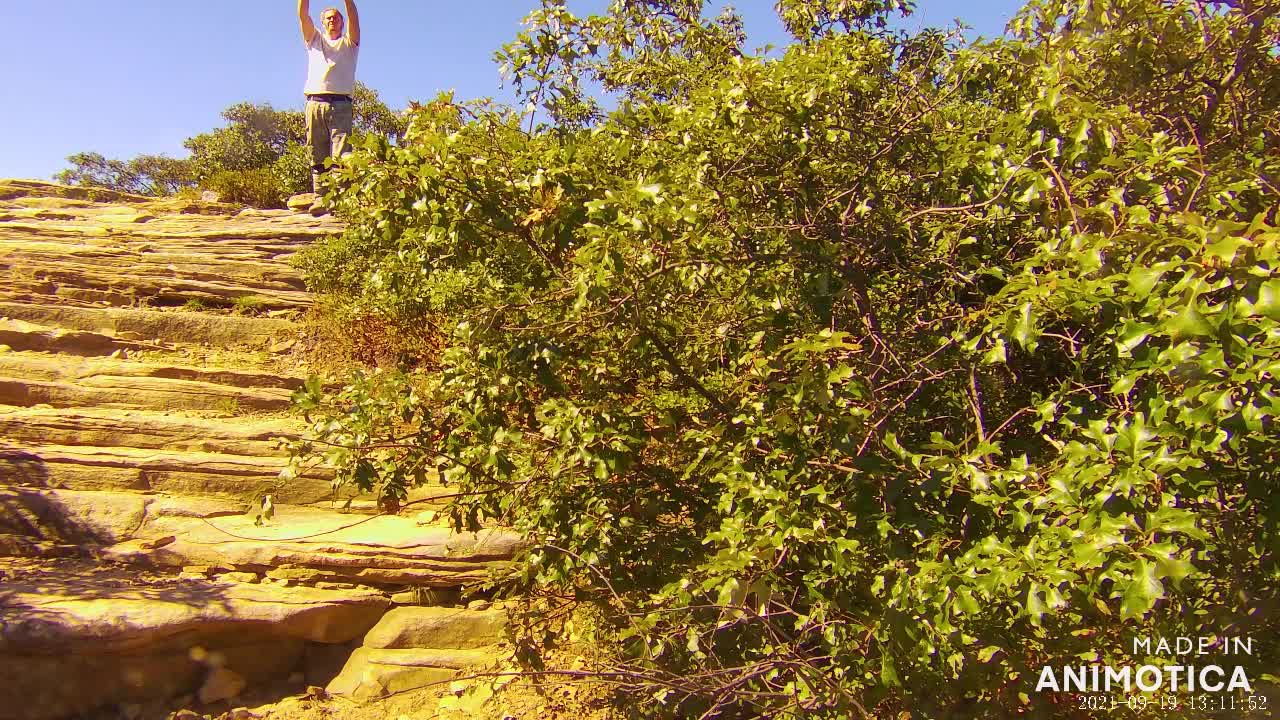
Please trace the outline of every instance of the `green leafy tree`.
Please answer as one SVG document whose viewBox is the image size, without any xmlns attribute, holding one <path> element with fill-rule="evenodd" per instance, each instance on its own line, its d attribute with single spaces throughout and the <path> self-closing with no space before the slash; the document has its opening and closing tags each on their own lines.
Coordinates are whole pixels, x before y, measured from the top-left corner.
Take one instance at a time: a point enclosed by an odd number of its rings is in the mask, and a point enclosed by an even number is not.
<svg viewBox="0 0 1280 720">
<path fill-rule="evenodd" d="M 129 161 L 110 160 L 98 153 L 76 153 L 67 159 L 75 167 L 59 172 L 54 179 L 62 184 L 104 187 L 120 191 L 147 196 L 169 195 L 192 184 L 191 163 L 184 159 L 176 159 L 155 155 L 141 155 Z"/>
<path fill-rule="evenodd" d="M 320 449 L 342 480 L 395 498 L 433 472 L 459 487 L 452 517 L 459 528 L 497 519 L 529 535 L 521 578 L 556 614 L 575 603 L 596 608 L 601 644 L 616 651 L 607 677 L 623 681 L 643 714 L 685 717 L 916 717 L 1069 716 L 1072 698 L 1033 690 L 1044 665 L 1173 663 L 1134 655 L 1132 637 L 1252 635 L 1256 654 L 1234 658 L 1258 683 L 1280 663 L 1280 486 L 1275 482 L 1279 298 L 1280 75 L 1275 1 L 1034 0 L 1013 20 L 1010 37 L 970 46 L 953 33 L 892 31 L 897 2 L 778 3 L 781 18 L 799 40 L 778 60 L 747 56 L 731 33 L 736 17 L 703 17 L 700 2 L 615 2 L 606 16 L 580 19 L 548 0 L 502 55 L 525 100 L 540 104 L 550 122 L 484 103 L 437 102 L 414 111 L 403 144 L 368 142 L 339 172 L 348 233 L 304 256 L 310 279 L 344 311 L 435 338 L 403 365 L 359 374 L 333 398 L 312 382 L 296 398 L 317 420 L 300 453 Z M 571 77 L 589 71 L 619 103 L 606 117 Z M 715 63 L 689 51 L 707 42 L 721 50 Z"/>
<path fill-rule="evenodd" d="M 221 113 L 226 125 L 194 136 L 183 142 L 189 156 L 180 160 L 146 154 L 128 161 L 108 159 L 98 153 L 77 153 L 67 159 L 74 166 L 54 176 L 61 183 L 102 187 L 151 196 L 171 195 L 184 188 L 198 187 L 217 191 L 224 200 L 263 207 L 280 206 L 289 195 L 310 189 L 310 154 L 305 145 L 305 117 L 301 111 L 276 109 L 269 104 L 242 102 L 228 108 Z M 370 87 L 358 82 L 353 99 L 354 124 L 357 137 L 366 134 L 393 139 L 403 133 L 404 116 L 390 109 Z"/>
</svg>

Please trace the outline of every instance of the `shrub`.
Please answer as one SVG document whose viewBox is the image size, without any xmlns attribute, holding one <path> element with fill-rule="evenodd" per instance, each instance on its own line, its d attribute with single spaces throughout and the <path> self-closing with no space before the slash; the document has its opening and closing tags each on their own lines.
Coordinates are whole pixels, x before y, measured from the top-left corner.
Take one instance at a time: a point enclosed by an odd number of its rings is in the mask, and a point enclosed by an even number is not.
<svg viewBox="0 0 1280 720">
<path fill-rule="evenodd" d="M 202 188 L 217 192 L 223 202 L 237 203 L 260 208 L 283 208 L 289 194 L 272 168 L 257 168 L 248 170 L 224 170 L 216 172 L 202 183 Z"/>
<path fill-rule="evenodd" d="M 527 116 L 489 104 L 440 102 L 415 111 L 403 146 L 368 143 L 338 172 L 347 235 L 309 257 L 314 275 L 345 304 L 403 326 L 430 321 L 446 338 L 436 369 L 361 374 L 332 398 L 311 383 L 297 400 L 318 416 L 312 431 L 347 482 L 402 489 L 435 469 L 463 495 L 451 512 L 459 529 L 497 518 L 531 537 L 521 578 L 554 609 L 590 602 L 612 623 L 600 628 L 641 714 L 700 717 L 951 717 L 1062 714 L 1067 697 L 1034 691 L 1042 666 L 1145 664 L 1132 637 L 1253 635 L 1255 655 L 1230 658 L 1257 680 L 1277 666 L 1280 494 L 1275 482 L 1280 231 L 1276 227 L 1280 114 L 1275 15 L 1185 0 L 1035 0 L 1014 20 L 1012 37 L 976 46 L 932 30 L 906 35 L 886 29 L 900 2 L 779 2 L 797 43 L 776 61 L 741 54 L 734 17 L 702 18 L 682 3 L 619 3 L 607 17 L 579 18 L 547 1 L 502 58 L 552 122 L 532 129 Z M 617 111 L 604 118 L 580 89 L 583 76 L 622 96 Z"/>
</svg>

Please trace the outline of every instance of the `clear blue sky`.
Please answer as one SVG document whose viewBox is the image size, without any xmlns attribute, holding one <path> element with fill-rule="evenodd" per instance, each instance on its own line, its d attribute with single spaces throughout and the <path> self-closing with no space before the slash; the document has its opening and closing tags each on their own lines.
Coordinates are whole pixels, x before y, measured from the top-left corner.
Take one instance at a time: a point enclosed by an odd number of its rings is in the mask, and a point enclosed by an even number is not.
<svg viewBox="0 0 1280 720">
<path fill-rule="evenodd" d="M 279 108 L 301 108 L 305 65 L 294 0 L 36 0 L 7 3 L 0 65 L 9 77 L 0 93 L 4 119 L 0 126 L 0 177 L 46 178 L 66 167 L 65 156 L 90 149 L 121 160 L 144 152 L 183 156 L 182 140 L 222 124 L 219 112 L 238 101 L 267 102 Z M 410 99 L 429 99 L 441 90 L 454 89 L 459 99 L 487 96 L 507 99 L 510 93 L 501 88 L 493 53 L 520 30 L 520 21 L 538 0 L 357 0 L 364 31 L 358 78 L 379 92 L 391 107 L 401 107 Z M 999 35 L 1022 0 L 919 0 L 919 12 L 908 21 L 908 27 L 949 25 L 957 17 L 985 36 Z M 771 0 L 739 0 L 733 3 L 746 20 L 750 47 L 785 44 L 787 38 L 773 12 Z M 581 14 L 602 9 L 607 0 L 570 0 L 569 8 Z M 311 0 L 313 13 L 342 1 Z"/>
</svg>

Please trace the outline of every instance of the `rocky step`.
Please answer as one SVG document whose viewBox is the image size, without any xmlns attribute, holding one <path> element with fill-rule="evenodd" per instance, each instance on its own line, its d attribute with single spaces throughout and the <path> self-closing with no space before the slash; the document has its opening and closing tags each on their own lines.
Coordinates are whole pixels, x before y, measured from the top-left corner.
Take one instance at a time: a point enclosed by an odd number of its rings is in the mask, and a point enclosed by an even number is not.
<svg viewBox="0 0 1280 720">
<path fill-rule="evenodd" d="M 364 636 L 363 647 L 375 650 L 438 649 L 474 649 L 490 647 L 499 643 L 504 639 L 507 622 L 507 610 L 490 606 L 482 609 L 427 606 L 423 607 L 398 607 L 390 611 Z"/>
<path fill-rule="evenodd" d="M 256 210 L 230 204 L 192 201 L 175 198 L 158 199 L 92 188 L 82 188 L 28 180 L 0 179 L 0 222 L 11 228 L 23 230 L 29 236 L 100 238 L 115 234 L 152 236 L 175 245 L 213 239 L 239 240 L 245 247 L 289 245 L 340 232 L 342 224 L 331 216 L 315 217 L 282 210 Z M 228 251 L 229 257 L 237 257 L 234 245 Z"/>
<path fill-rule="evenodd" d="M 2 178 L 0 182 L 0 202 L 21 206 L 25 201 L 39 200 L 73 202 L 84 204 L 118 202 L 144 204 L 155 201 L 155 198 L 101 188 L 62 185 L 43 181 L 13 178 Z"/>
<path fill-rule="evenodd" d="M 25 407 L 44 405 L 60 408 L 81 407 L 98 407 L 122 409 L 191 410 L 234 412 L 244 409 L 265 412 L 283 411 L 289 408 L 292 391 L 302 386 L 303 379 L 259 371 L 198 367 L 135 361 L 113 358 L 87 358 L 24 352 L 0 353 L 0 404 Z"/>
<path fill-rule="evenodd" d="M 265 492 L 272 492 L 280 502 L 299 504 L 319 503 L 334 500 L 331 469 L 320 467 L 307 470 L 283 484 L 278 475 L 287 466 L 287 458 L 128 447 L 47 446 L 0 447 L 0 485 L 80 491 L 116 491 L 155 492 L 245 500 Z"/>
<path fill-rule="evenodd" d="M 236 304 L 268 309 L 303 308 L 311 304 L 301 276 L 286 259 L 317 239 L 340 232 L 343 226 L 331 217 L 318 218 L 286 211 L 239 211 L 228 205 L 164 201 L 30 182 L 0 180 L 0 269 L 9 280 L 0 289 L 0 297 L 10 300 L 80 305 L 99 303 L 125 307 L 139 302 L 175 306 L 195 300 L 224 308 Z"/>
<path fill-rule="evenodd" d="M 389 611 L 365 637 L 362 646 L 353 653 L 342 670 L 326 687 L 327 692 L 362 702 L 447 681 L 453 678 L 459 670 L 487 665 L 499 658 L 498 645 L 504 638 L 508 612 L 503 609 L 476 610 L 440 607 L 400 607 Z"/>
<path fill-rule="evenodd" d="M 506 569 L 523 542 L 513 532 L 489 528 L 475 533 L 452 533 L 441 521 L 395 515 L 367 516 L 314 507 L 275 505 L 273 519 L 261 521 L 248 502 L 195 497 L 109 492 L 0 488 L 0 530 L 12 545 L 23 538 L 53 547 L 78 546 L 102 560 L 152 568 L 216 567 L 255 573 L 289 569 L 293 576 L 277 575 L 277 579 L 304 582 L 345 582 L 368 585 L 455 588 L 477 584 Z"/>
<path fill-rule="evenodd" d="M 150 377 L 118 377 L 103 375 L 76 382 L 55 382 L 13 378 L 0 376 L 0 404 L 28 407 L 43 405 L 59 408 L 92 407 L 123 409 L 158 409 L 214 411 L 234 413 L 245 409 L 262 412 L 277 412 L 286 410 L 290 405 L 290 391 L 268 389 L 241 389 L 218 384 Z"/>
<path fill-rule="evenodd" d="M 387 515 L 363 517 L 315 508 L 278 506 L 274 520 L 261 526 L 244 514 L 209 519 L 166 515 L 149 516 L 133 540 L 103 548 L 101 558 L 149 567 L 232 566 L 239 570 L 262 571 L 286 566 L 322 574 L 324 579 L 374 585 L 455 588 L 483 583 L 509 568 L 510 560 L 522 546 L 521 538 L 508 531 L 493 529 L 457 534 L 442 525 L 422 525 L 411 518 Z M 149 548 L 148 538 L 175 538 L 162 546 Z"/>
<path fill-rule="evenodd" d="M 384 511 L 376 496 L 345 485 L 334 492 L 334 469 L 322 466 L 304 468 L 286 482 L 279 477 L 289 462 L 283 454 L 240 454 L 146 447 L 79 445 L 74 446 L 32 445 L 13 447 L 0 446 L 0 485 L 33 489 L 158 493 L 247 501 L 270 492 L 278 503 L 308 505 L 361 514 L 378 514 Z M 420 510 L 441 508 L 454 490 L 433 481 L 410 489 L 404 502 L 423 506 Z"/>
<path fill-rule="evenodd" d="M 236 260 L 234 247 L 213 248 L 202 245 L 170 244 L 160 252 L 148 238 L 115 238 L 90 245 L 73 237 L 65 242 L 51 242 L 36 235 L 36 229 L 0 222 L 0 268 L 9 278 L 0 292 L 6 299 L 59 298 L 103 302 L 113 305 L 129 305 L 141 302 L 165 305 L 181 305 L 192 300 L 223 307 L 252 301 L 253 306 L 270 309 L 307 307 L 311 302 L 302 279 L 293 269 L 276 258 L 297 249 L 287 245 L 275 246 L 254 242 L 241 249 L 245 259 Z M 200 243 L 214 242 L 213 238 L 201 238 Z"/>
<path fill-rule="evenodd" d="M 252 275 L 215 275 L 196 265 L 172 263 L 163 258 L 151 263 L 139 257 L 94 258 L 78 263 L 66 259 L 56 260 L 57 253 L 43 253 L 7 248 L 0 237 L 0 251 L 7 255 L 0 267 L 11 278 L 0 290 L 0 297 L 13 301 L 54 301 L 68 299 L 118 306 L 131 306 L 141 303 L 178 306 L 193 302 L 219 307 L 232 307 L 238 304 L 269 310 L 307 308 L 311 301 L 297 277 L 269 277 L 269 270 L 259 269 Z"/>
<path fill-rule="evenodd" d="M 67 330 L 42 326 L 17 320 L 0 319 L 0 345 L 10 350 L 59 353 L 81 356 L 104 356 L 133 351 L 165 349 L 160 345 L 120 339 L 109 334 L 78 330 Z"/>
<path fill-rule="evenodd" d="M 335 671 L 314 667 L 316 658 L 332 657 L 331 647 L 342 653 L 379 621 L 391 604 L 381 593 L 355 589 L 340 590 L 239 583 L 191 577 L 169 577 L 79 561 L 34 564 L 0 562 L 5 591 L 0 596 L 0 669 L 7 681 L 0 685 L 0 706 L 5 717 L 20 720 L 51 720 L 105 710 L 107 706 L 196 694 L 204 702 L 231 699 L 249 686 L 297 675 L 323 684 Z"/>
<path fill-rule="evenodd" d="M 124 341 L 159 342 L 173 345 L 198 344 L 228 348 L 241 347 L 262 347 L 291 340 L 297 333 L 296 326 L 290 321 L 276 318 L 244 317 L 195 312 L 79 307 L 60 305 L 0 302 L 0 316 L 58 329 L 93 332 Z"/>
<path fill-rule="evenodd" d="M 18 278 L 65 284 L 81 278 L 108 279 L 113 277 L 128 278 L 181 279 L 239 287 L 246 292 L 257 291 L 268 293 L 275 291 L 305 290 L 305 284 L 297 271 L 279 259 L 305 246 L 303 241 L 282 241 L 278 243 L 225 239 L 210 242 L 208 237 L 178 240 L 135 234 L 107 239 L 73 239 L 43 236 L 37 227 L 18 225 L 0 222 L 0 250 L 4 251 L 4 261 Z M 112 286 L 126 284 L 113 281 Z"/>
<path fill-rule="evenodd" d="M 360 702 L 367 702 L 395 694 L 450 682 L 459 675 L 459 671 L 491 664 L 502 657 L 495 649 L 440 649 L 434 648 L 391 650 L 381 650 L 362 647 L 355 650 L 340 673 L 325 687 L 328 693 Z"/>
<path fill-rule="evenodd" d="M 61 409 L 32 407 L 22 408 L 0 408 L 0 438 L 27 446 L 117 447 L 239 455 L 259 458 L 281 456 L 280 440 L 297 438 L 306 427 L 300 420 L 289 418 L 258 419 L 241 417 L 212 419 L 184 416 L 170 412 L 143 410 L 120 410 L 85 408 Z"/>
<path fill-rule="evenodd" d="M 36 352 L 11 352 L 0 355 L 0 377 L 26 380 L 91 382 L 96 378 L 140 378 L 196 382 L 215 385 L 228 385 L 237 388 L 258 388 L 291 391 L 303 386 L 303 378 L 255 370 L 218 367 L 202 367 L 106 357 L 75 357 Z"/>
</svg>

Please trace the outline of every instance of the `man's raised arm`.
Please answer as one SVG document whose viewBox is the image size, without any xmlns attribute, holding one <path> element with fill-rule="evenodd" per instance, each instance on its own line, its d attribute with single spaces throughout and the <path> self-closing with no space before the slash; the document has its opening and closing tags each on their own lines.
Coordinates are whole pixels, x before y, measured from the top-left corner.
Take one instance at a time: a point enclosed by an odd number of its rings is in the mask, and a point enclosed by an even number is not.
<svg viewBox="0 0 1280 720">
<path fill-rule="evenodd" d="M 316 34 L 317 30 L 310 15 L 309 4 L 309 0 L 298 0 L 298 13 L 301 30 L 304 43 L 309 46 Z"/>
<path fill-rule="evenodd" d="M 356 6 L 354 0 L 344 0 L 348 18 L 348 25 L 347 34 L 352 44 L 359 46 L 361 41 L 361 31 L 359 18 Z"/>
</svg>

